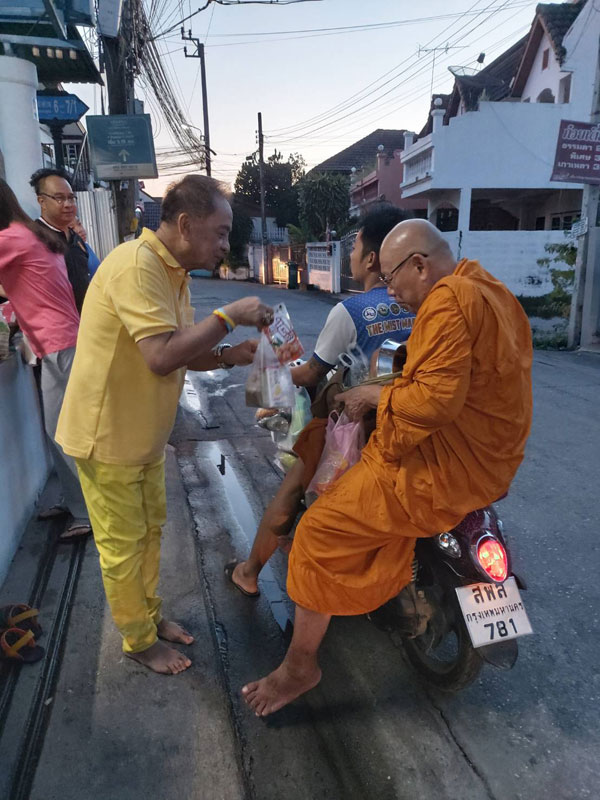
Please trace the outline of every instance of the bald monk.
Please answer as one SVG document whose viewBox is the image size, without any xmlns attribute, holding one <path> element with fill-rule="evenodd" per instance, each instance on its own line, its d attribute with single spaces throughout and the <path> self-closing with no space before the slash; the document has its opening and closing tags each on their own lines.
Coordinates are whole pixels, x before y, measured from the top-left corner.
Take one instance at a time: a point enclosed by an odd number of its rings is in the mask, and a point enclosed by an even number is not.
<svg viewBox="0 0 600 800">
<path fill-rule="evenodd" d="M 424 220 L 408 220 L 397 225 L 385 239 L 380 252 L 382 278 L 391 296 L 417 314 L 408 346 L 408 356 L 402 377 L 389 386 L 355 387 L 342 395 L 348 415 L 357 420 L 369 410 L 377 408 L 377 428 L 363 451 L 361 461 L 334 484 L 309 509 L 298 527 L 289 562 L 287 593 L 297 605 L 293 638 L 282 664 L 271 674 L 242 688 L 244 699 L 257 716 L 269 715 L 317 685 L 322 674 L 316 656 L 332 615 L 357 615 L 375 610 L 400 592 L 410 582 L 415 538 L 434 535 L 458 524 L 470 511 L 490 504 L 507 491 L 523 457 L 531 422 L 532 404 L 531 380 L 532 346 L 528 319 L 514 295 L 476 262 L 463 259 L 457 264 L 439 230 Z"/>
</svg>

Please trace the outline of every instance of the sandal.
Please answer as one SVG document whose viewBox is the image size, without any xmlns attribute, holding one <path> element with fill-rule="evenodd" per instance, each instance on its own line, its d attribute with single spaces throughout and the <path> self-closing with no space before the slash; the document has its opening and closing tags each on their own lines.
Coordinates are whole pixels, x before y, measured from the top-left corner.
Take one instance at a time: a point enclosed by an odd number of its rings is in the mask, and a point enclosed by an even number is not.
<svg viewBox="0 0 600 800">
<path fill-rule="evenodd" d="M 65 516 L 69 515 L 69 510 L 65 507 L 61 505 L 57 504 L 42 511 L 37 515 L 37 519 L 41 521 L 51 520 Z"/>
<path fill-rule="evenodd" d="M 261 595 L 259 591 L 254 592 L 250 592 L 246 590 L 240 585 L 233 580 L 233 572 L 235 568 L 239 562 L 236 560 L 230 562 L 226 565 L 224 569 L 224 573 L 226 577 L 236 589 L 237 589 L 245 596 L 251 598 L 257 598 Z"/>
<path fill-rule="evenodd" d="M 42 628 L 38 621 L 38 609 L 33 608 L 26 604 L 16 604 L 7 606 L 0 607 L 0 632 L 10 628 L 18 628 L 24 631 L 31 631 L 37 639 L 42 635 Z"/>
<path fill-rule="evenodd" d="M 14 660 L 24 663 L 34 663 L 42 659 L 45 652 L 43 648 L 36 644 L 34 636 L 31 630 L 27 631 L 15 627 L 7 629 L 0 637 L 0 658 L 3 660 Z"/>
<path fill-rule="evenodd" d="M 78 524 L 73 524 L 65 529 L 62 534 L 59 534 L 58 541 L 68 543 L 72 541 L 78 541 L 87 538 L 92 532 L 92 528 L 90 524 L 86 523 L 76 523 Z"/>
</svg>

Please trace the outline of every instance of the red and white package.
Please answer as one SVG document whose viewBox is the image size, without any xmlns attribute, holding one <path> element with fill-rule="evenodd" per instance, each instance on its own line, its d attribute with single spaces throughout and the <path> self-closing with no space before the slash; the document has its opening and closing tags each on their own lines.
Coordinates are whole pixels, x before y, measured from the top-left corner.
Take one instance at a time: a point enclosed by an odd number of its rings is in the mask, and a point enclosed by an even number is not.
<svg viewBox="0 0 600 800">
<path fill-rule="evenodd" d="M 283 365 L 288 364 L 303 355 L 304 349 L 294 329 L 288 312 L 285 304 L 281 303 L 274 307 L 274 318 L 271 324 L 263 329 L 273 348 L 279 361 Z"/>
</svg>

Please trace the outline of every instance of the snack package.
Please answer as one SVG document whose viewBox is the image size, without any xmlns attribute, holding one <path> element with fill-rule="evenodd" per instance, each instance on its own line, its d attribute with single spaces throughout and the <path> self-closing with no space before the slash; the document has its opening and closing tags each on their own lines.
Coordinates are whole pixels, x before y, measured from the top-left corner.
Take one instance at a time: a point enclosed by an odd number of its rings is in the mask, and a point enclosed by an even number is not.
<svg viewBox="0 0 600 800">
<path fill-rule="evenodd" d="M 262 333 L 254 358 L 253 364 L 245 386 L 247 406 L 263 408 L 294 408 L 296 400 L 294 387 L 289 366 L 280 363 L 266 334 Z"/>
<path fill-rule="evenodd" d="M 272 323 L 263 330 L 271 344 L 281 365 L 287 364 L 303 355 L 304 350 L 294 329 L 288 312 L 285 304 L 281 303 L 274 307 L 274 318 Z"/>
</svg>

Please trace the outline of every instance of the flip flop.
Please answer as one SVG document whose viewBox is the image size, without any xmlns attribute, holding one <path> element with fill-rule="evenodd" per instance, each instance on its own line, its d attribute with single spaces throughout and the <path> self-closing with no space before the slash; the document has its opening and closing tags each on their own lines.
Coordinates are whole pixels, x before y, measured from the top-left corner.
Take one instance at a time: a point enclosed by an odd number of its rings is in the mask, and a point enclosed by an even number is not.
<svg viewBox="0 0 600 800">
<path fill-rule="evenodd" d="M 236 589 L 241 592 L 245 596 L 251 598 L 257 598 L 261 595 L 259 591 L 254 592 L 250 592 L 246 590 L 241 586 L 233 580 L 233 572 L 235 568 L 239 562 L 236 560 L 230 562 L 226 565 L 224 569 L 224 573 L 226 577 Z"/>
<path fill-rule="evenodd" d="M 44 521 L 58 518 L 69 515 L 68 509 L 63 506 L 56 504 L 40 512 L 37 516 L 37 520 Z"/>
<path fill-rule="evenodd" d="M 35 637 L 39 638 L 42 633 L 42 628 L 38 621 L 38 609 L 33 608 L 26 604 L 15 604 L 6 606 L 0 608 L 0 632 L 12 628 L 18 628 L 24 631 L 30 630 Z"/>
<path fill-rule="evenodd" d="M 92 532 L 92 527 L 88 524 L 81 524 L 74 524 L 65 529 L 62 534 L 58 538 L 59 542 L 63 542 L 68 543 L 72 541 L 78 541 L 87 538 Z M 73 533 L 76 531 L 81 531 L 78 533 Z M 69 534 L 71 535 L 64 535 Z"/>
<path fill-rule="evenodd" d="M 7 629 L 0 637 L 0 658 L 3 660 L 15 660 L 22 663 L 34 663 L 42 659 L 45 652 L 43 648 L 36 644 L 33 632 L 31 630 L 27 631 L 15 627 Z"/>
</svg>

